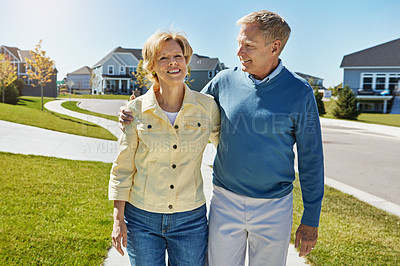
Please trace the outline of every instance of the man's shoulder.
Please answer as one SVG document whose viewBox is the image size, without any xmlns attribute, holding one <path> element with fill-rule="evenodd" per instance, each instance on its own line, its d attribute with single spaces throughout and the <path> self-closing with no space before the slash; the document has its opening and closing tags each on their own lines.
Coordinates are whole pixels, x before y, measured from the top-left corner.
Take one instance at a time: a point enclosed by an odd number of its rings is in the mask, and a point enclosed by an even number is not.
<svg viewBox="0 0 400 266">
<path fill-rule="evenodd" d="M 234 76 L 238 75 L 242 75 L 243 73 L 240 68 L 241 67 L 235 67 L 231 68 L 225 69 L 219 72 L 214 79 L 223 78 L 231 77 Z"/>
<path fill-rule="evenodd" d="M 283 69 L 285 76 L 284 78 L 286 82 L 290 82 L 290 87 L 298 91 L 303 91 L 304 93 L 308 93 L 311 91 L 312 93 L 312 89 L 307 80 L 306 80 L 295 73 L 291 71 L 286 68 Z"/>
</svg>

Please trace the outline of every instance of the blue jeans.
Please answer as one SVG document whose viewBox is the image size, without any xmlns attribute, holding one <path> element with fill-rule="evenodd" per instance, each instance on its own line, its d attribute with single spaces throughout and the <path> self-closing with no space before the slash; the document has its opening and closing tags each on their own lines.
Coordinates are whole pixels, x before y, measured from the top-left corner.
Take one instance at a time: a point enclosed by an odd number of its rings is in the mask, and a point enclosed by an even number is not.
<svg viewBox="0 0 400 266">
<path fill-rule="evenodd" d="M 144 266 L 148 265 L 150 266 L 165 265 L 165 250 L 167 250 L 169 264 L 173 266 L 177 265 L 204 266 L 207 249 L 208 233 L 208 228 L 206 214 L 206 206 L 204 205 L 194 210 L 169 214 L 148 212 L 135 207 L 127 202 L 125 206 L 125 220 L 128 232 L 128 244 L 127 249 L 131 265 Z"/>
</svg>

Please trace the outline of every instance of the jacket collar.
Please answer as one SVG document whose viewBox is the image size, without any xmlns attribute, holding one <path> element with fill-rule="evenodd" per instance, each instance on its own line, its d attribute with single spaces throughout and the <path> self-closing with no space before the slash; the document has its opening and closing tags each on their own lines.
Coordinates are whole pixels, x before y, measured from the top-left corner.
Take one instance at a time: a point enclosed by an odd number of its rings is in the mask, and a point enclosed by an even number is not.
<svg viewBox="0 0 400 266">
<path fill-rule="evenodd" d="M 158 104 L 154 90 L 154 85 L 143 95 L 142 108 L 142 112 L 144 112 L 148 110 L 154 109 L 154 110 L 158 108 L 161 109 Z M 189 89 L 189 88 L 185 83 L 185 92 L 183 101 L 182 106 L 182 108 L 187 105 L 197 105 L 197 101 L 193 91 Z"/>
</svg>

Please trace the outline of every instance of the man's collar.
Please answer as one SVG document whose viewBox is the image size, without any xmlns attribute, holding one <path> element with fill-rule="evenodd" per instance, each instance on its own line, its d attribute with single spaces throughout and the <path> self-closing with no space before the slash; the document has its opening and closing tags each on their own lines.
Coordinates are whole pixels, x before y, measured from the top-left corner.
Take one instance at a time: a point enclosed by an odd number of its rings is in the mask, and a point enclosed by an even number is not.
<svg viewBox="0 0 400 266">
<path fill-rule="evenodd" d="M 264 82 L 268 82 L 269 81 L 280 73 L 283 68 L 282 60 L 280 59 L 279 58 L 279 63 L 278 65 L 272 73 L 262 80 L 256 80 L 252 74 L 249 74 L 249 78 L 257 85 Z"/>
<path fill-rule="evenodd" d="M 142 108 L 142 112 L 144 112 L 151 109 L 156 109 L 158 105 L 159 107 L 154 90 L 154 85 L 143 95 Z M 189 104 L 196 105 L 197 105 L 197 101 L 195 96 L 193 92 L 189 89 L 189 88 L 185 83 L 185 92 L 183 101 L 182 106 Z"/>
</svg>

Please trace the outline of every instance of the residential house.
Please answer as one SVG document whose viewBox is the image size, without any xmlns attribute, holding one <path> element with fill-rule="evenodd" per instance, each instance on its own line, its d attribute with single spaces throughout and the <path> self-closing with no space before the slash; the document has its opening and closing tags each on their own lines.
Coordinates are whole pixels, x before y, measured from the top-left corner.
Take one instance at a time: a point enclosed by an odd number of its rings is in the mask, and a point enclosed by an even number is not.
<svg viewBox="0 0 400 266">
<path fill-rule="evenodd" d="M 400 95 L 400 38 L 344 56 L 340 67 L 344 69 L 343 86 L 347 85 L 357 94 L 359 110 L 363 112 L 380 112 L 387 113 L 389 109 L 397 108 L 392 104 L 399 101 L 394 101 L 394 95 Z"/>
<path fill-rule="evenodd" d="M 90 67 L 86 66 L 83 67 L 73 72 L 67 74 L 67 78 L 65 79 L 73 81 L 74 85 L 70 88 L 68 88 L 72 93 L 79 94 L 91 94 L 91 87 L 90 83 L 91 75 L 91 71 Z"/>
<path fill-rule="evenodd" d="M 2 45 L 0 48 L 0 53 L 5 54 L 10 61 L 13 66 L 17 68 L 17 74 L 18 78 L 24 80 L 25 84 L 23 91 L 23 95 L 28 96 L 41 96 L 41 91 L 39 86 L 32 86 L 33 82 L 29 77 L 27 73 L 27 69 L 31 66 L 27 66 L 25 58 L 31 58 L 31 54 L 30 54 L 29 50 L 21 50 L 16 47 L 11 47 Z M 51 78 L 51 82 L 46 84 L 43 88 L 43 96 L 48 97 L 57 97 L 57 69 L 55 69 L 55 74 Z"/>
<path fill-rule="evenodd" d="M 299 72 L 295 72 L 297 75 L 306 80 L 307 80 L 313 89 L 317 89 L 320 94 L 325 98 L 329 98 L 333 95 L 332 94 L 331 90 L 326 89 L 323 85 L 323 79 L 318 77 L 312 76 L 308 74 L 304 74 Z"/>
<path fill-rule="evenodd" d="M 201 91 L 204 86 L 220 71 L 226 69 L 224 63 L 221 63 L 218 58 L 212 58 L 196 54 L 193 54 L 189 65 L 191 72 L 190 80 L 193 80 L 189 86 L 192 90 Z"/>
<path fill-rule="evenodd" d="M 109 93 L 118 94 L 131 94 L 135 87 L 133 72 L 135 72 L 139 61 L 141 58 L 141 49 L 129 49 L 120 47 L 116 47 L 102 59 L 93 66 L 92 71 L 92 94 L 99 94 Z"/>
</svg>

